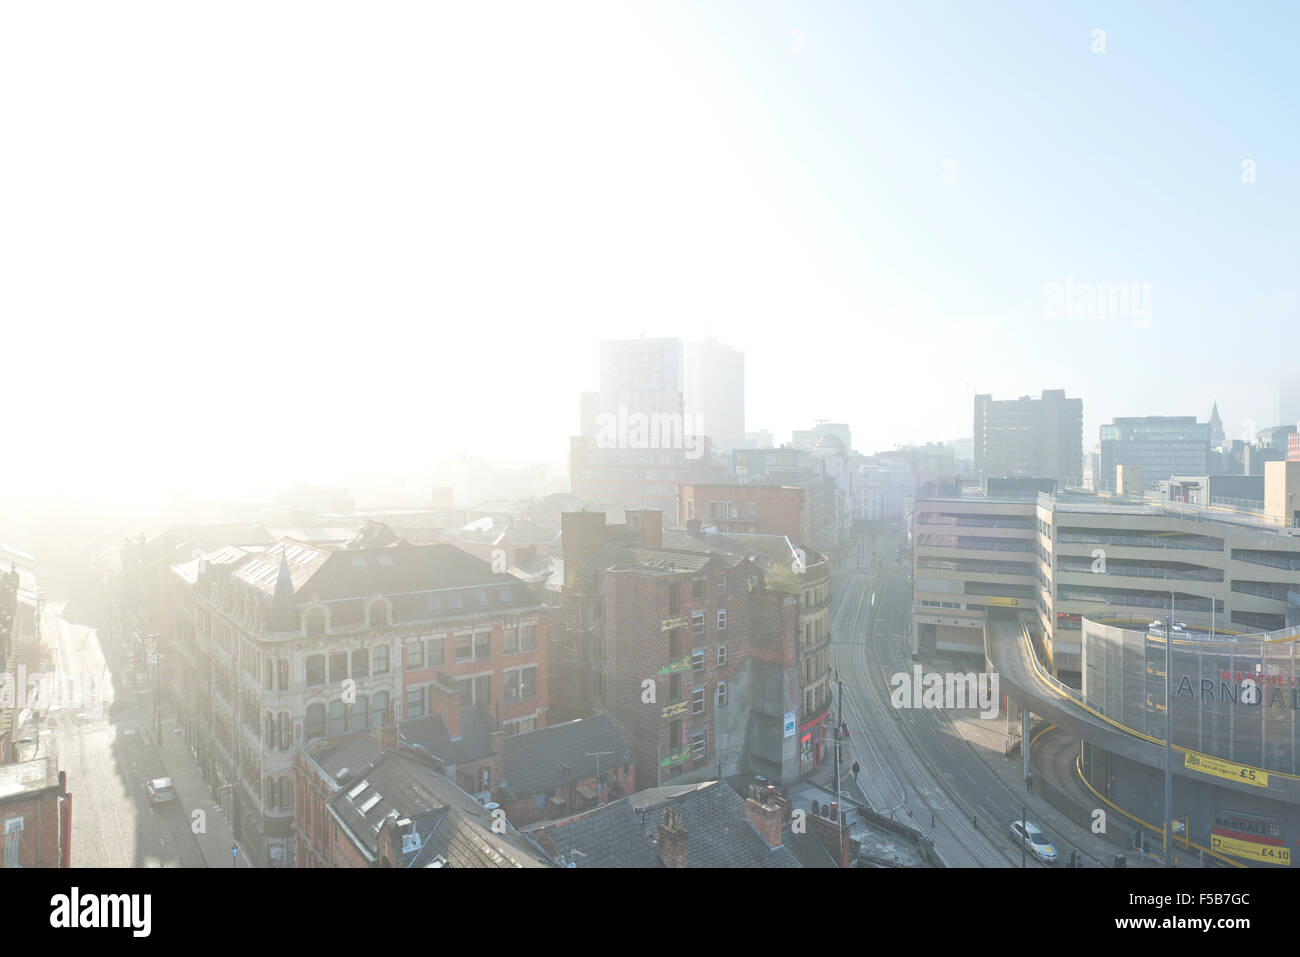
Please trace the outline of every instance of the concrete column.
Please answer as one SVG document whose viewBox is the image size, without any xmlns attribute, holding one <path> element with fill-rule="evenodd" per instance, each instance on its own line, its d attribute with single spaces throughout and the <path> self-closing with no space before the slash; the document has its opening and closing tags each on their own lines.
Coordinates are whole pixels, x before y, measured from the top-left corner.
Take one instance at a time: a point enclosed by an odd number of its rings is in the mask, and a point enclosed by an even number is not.
<svg viewBox="0 0 1300 957">
<path fill-rule="evenodd" d="M 1021 728 L 1023 771 L 1024 780 L 1028 784 L 1031 775 L 1030 752 L 1030 713 L 1028 709 L 1021 707 Z"/>
</svg>

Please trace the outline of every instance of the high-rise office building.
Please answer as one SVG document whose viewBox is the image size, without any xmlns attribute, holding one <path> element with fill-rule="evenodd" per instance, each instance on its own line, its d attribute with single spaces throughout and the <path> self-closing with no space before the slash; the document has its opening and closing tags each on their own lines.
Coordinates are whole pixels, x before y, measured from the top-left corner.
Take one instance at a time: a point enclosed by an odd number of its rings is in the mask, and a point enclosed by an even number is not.
<svg viewBox="0 0 1300 957">
<path fill-rule="evenodd" d="M 1151 488 L 1161 481 L 1177 475 L 1202 475 L 1208 472 L 1211 424 L 1197 422 L 1195 416 L 1149 416 L 1115 418 L 1111 424 L 1100 426 L 1100 474 L 1097 478 L 1097 490 L 1114 490 L 1116 486 L 1115 468 L 1120 465 L 1141 467 L 1145 487 Z"/>
<path fill-rule="evenodd" d="M 682 413 L 685 373 L 682 341 L 677 338 L 607 341 L 600 342 L 600 384 L 599 413 L 618 415 L 621 407 L 627 412 L 643 415 Z"/>
<path fill-rule="evenodd" d="M 1281 378 L 1278 384 L 1275 423 L 1283 425 L 1295 425 L 1300 422 L 1300 375 L 1289 375 Z"/>
<path fill-rule="evenodd" d="M 1058 487 L 1081 485 L 1083 472 L 1082 445 L 1082 399 L 1066 397 L 1064 390 L 1044 390 L 1038 400 L 1027 395 L 1015 400 L 994 400 L 990 394 L 976 395 L 974 402 L 973 452 L 975 469 L 979 477 L 1020 476 L 1055 479 Z"/>
<path fill-rule="evenodd" d="M 685 409 L 704 434 L 710 438 L 714 448 L 729 451 L 745 446 L 745 378 L 744 353 L 715 339 L 705 339 L 687 344 L 685 351 L 685 375 L 684 398 Z"/>
</svg>

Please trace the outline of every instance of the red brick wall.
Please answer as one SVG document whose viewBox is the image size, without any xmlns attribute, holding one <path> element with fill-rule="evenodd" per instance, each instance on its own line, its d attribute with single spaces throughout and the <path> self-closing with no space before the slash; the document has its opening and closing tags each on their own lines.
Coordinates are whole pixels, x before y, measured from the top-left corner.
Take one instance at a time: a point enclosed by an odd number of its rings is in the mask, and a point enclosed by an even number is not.
<svg viewBox="0 0 1300 957">
<path fill-rule="evenodd" d="M 784 618 L 787 610 L 748 590 L 748 577 L 758 572 L 748 561 L 729 568 L 716 559 L 705 570 L 668 575 L 634 570 L 608 571 L 606 579 L 606 709 L 624 736 L 640 770 L 637 783 L 641 788 L 656 786 L 660 761 L 689 740 L 692 732 L 705 729 L 708 746 L 704 762 L 711 765 L 716 754 L 715 713 L 717 681 L 732 679 L 751 652 L 750 638 L 778 628 L 763 619 L 774 614 Z M 670 632 L 663 629 L 665 619 L 682 618 L 679 658 L 698 647 L 705 650 L 703 672 L 688 670 L 680 674 L 680 697 L 688 706 L 680 718 L 684 742 L 669 740 L 673 717 L 663 717 L 662 710 L 672 702 L 671 676 L 657 674 L 670 660 Z M 705 715 L 696 717 L 690 709 L 691 691 L 697 685 L 705 688 Z M 692 638 L 691 614 L 704 611 L 704 638 Z M 655 680 L 655 704 L 642 702 L 642 681 Z M 671 588 L 681 584 L 680 609 L 671 610 Z M 717 611 L 721 606 L 727 609 L 727 630 L 718 632 Z M 715 651 L 720 643 L 727 646 L 727 664 L 719 668 Z M 704 580 L 704 595 L 693 599 L 691 582 Z M 726 593 L 719 596 L 715 584 L 719 578 L 726 578 Z M 694 758 L 686 760 L 682 768 L 689 771 L 699 766 Z M 670 779 L 665 769 L 664 783 Z"/>
<path fill-rule="evenodd" d="M 801 503 L 803 492 L 799 487 L 732 484 L 704 485 L 679 485 L 678 496 L 678 525 L 685 525 L 689 517 L 718 527 L 720 531 L 786 535 L 797 543 L 807 540 L 808 530 L 803 528 Z M 737 518 L 709 518 L 708 508 L 711 501 L 735 503 L 738 510 Z M 750 502 L 757 506 L 757 519 L 749 517 L 746 506 Z M 694 515 L 690 516 L 688 502 L 694 502 Z"/>
<path fill-rule="evenodd" d="M 432 682 L 439 673 L 453 681 L 491 671 L 491 698 L 488 711 L 493 725 L 510 719 L 530 716 L 541 708 L 543 713 L 537 717 L 537 727 L 547 724 L 545 711 L 549 698 L 548 676 L 549 670 L 548 650 L 552 624 L 548 613 L 543 608 L 532 612 L 489 616 L 462 623 L 454 627 L 443 625 L 429 634 L 445 633 L 442 661 L 411 672 L 404 669 L 403 704 L 407 688 Z M 505 701 L 505 668 L 536 665 L 536 695 L 525 700 L 509 702 Z M 455 635 L 490 627 L 490 658 L 455 662 Z M 536 626 L 536 645 L 533 651 L 505 655 L 505 626 L 523 621 L 534 622 Z"/>
<path fill-rule="evenodd" d="M 56 868 L 60 866 L 60 803 L 57 791 L 50 791 L 26 799 L 6 802 L 0 805 L 0 853 L 3 848 L 5 822 L 11 819 L 23 818 L 22 829 L 19 841 L 19 863 L 23 868 Z M 4 857 L 0 854 L 0 867 L 3 867 Z"/>
</svg>

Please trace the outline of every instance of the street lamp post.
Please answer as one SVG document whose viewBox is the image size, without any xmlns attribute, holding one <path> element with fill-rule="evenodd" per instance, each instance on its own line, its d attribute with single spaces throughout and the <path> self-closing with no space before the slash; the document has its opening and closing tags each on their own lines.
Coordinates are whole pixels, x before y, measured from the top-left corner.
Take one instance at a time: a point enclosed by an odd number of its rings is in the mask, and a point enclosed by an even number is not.
<svg viewBox="0 0 1300 957">
<path fill-rule="evenodd" d="M 1165 867 L 1172 867 L 1172 848 L 1170 840 L 1171 816 L 1172 816 L 1171 711 L 1170 687 L 1171 683 L 1171 655 L 1172 643 L 1171 630 L 1176 598 L 1175 593 L 1171 592 L 1170 615 L 1166 622 L 1165 663 L 1165 729 L 1164 758 L 1165 772 L 1164 819 L 1163 823 L 1164 839 Z"/>
</svg>

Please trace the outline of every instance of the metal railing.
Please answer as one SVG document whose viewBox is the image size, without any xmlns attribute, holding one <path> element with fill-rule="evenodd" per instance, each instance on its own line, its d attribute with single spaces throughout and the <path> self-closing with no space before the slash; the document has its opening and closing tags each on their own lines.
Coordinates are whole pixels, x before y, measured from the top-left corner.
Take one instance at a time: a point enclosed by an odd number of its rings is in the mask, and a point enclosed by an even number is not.
<svg viewBox="0 0 1300 957">
<path fill-rule="evenodd" d="M 1223 582 L 1223 572 L 1215 570 L 1178 570 L 1121 565 L 1111 562 L 1106 565 L 1106 570 L 1102 572 L 1093 572 L 1092 565 L 1087 562 L 1068 562 L 1058 560 L 1057 567 L 1059 571 L 1090 573 L 1131 577 L 1143 577 L 1197 581 Z"/>
</svg>

